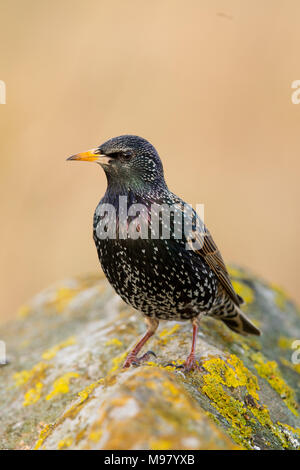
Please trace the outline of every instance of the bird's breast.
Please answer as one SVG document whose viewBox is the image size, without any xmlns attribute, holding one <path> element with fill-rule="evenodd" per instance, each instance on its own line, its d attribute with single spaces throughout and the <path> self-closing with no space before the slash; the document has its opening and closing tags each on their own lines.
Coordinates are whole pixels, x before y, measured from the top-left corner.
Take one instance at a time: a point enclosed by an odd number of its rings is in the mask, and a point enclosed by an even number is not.
<svg viewBox="0 0 300 470">
<path fill-rule="evenodd" d="M 172 232 L 170 239 L 161 237 L 156 238 L 151 236 L 151 222 L 148 211 L 143 211 L 137 216 L 122 219 L 122 214 L 117 216 L 114 212 L 104 212 L 105 206 L 101 205 L 101 210 L 96 210 L 94 218 L 94 239 L 102 268 L 106 276 L 119 295 L 128 303 L 147 314 L 159 310 L 167 319 L 168 312 L 183 312 L 195 307 L 197 311 L 210 308 L 215 296 L 216 286 L 216 280 L 214 275 L 200 256 L 196 255 L 192 250 L 186 250 L 185 239 L 175 239 Z M 130 223 L 133 231 L 128 233 L 128 227 Z M 108 229 L 109 233 L 105 233 Z"/>
</svg>

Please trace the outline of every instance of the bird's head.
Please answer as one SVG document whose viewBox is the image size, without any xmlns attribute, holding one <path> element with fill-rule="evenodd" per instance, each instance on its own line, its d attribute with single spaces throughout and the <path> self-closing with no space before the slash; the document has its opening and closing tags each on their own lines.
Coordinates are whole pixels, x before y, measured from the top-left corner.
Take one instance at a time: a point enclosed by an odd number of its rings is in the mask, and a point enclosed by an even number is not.
<svg viewBox="0 0 300 470">
<path fill-rule="evenodd" d="M 102 166 L 106 174 L 109 186 L 119 186 L 134 190 L 165 185 L 163 167 L 159 155 L 153 146 L 146 139 L 133 135 L 124 135 L 110 139 L 98 147 L 88 151 L 71 156 L 67 160 L 96 162 Z"/>
</svg>

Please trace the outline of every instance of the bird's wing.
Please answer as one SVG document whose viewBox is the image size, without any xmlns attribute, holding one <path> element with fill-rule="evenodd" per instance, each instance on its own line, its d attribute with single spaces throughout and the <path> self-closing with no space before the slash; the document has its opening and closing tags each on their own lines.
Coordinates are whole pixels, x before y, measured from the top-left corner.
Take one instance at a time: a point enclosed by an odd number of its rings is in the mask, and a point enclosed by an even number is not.
<svg viewBox="0 0 300 470">
<path fill-rule="evenodd" d="M 243 299 L 235 292 L 230 279 L 229 274 L 227 270 L 224 262 L 220 252 L 215 243 L 210 233 L 203 223 L 198 230 L 192 232 L 193 240 L 198 243 L 192 243 L 191 239 L 189 244 L 195 253 L 203 258 L 215 274 L 222 286 L 233 301 L 237 305 L 243 304 Z"/>
<path fill-rule="evenodd" d="M 236 305 L 241 305 L 244 301 L 235 291 L 232 284 L 227 270 L 221 254 L 214 241 L 210 233 L 202 221 L 193 209 L 189 206 L 193 213 L 188 212 L 188 217 L 192 216 L 190 220 L 192 221 L 191 228 L 188 230 L 189 234 L 184 233 L 184 237 L 190 249 L 194 251 L 195 255 L 202 257 L 213 272 L 226 292 Z M 181 199 L 174 195 L 173 209 L 178 210 L 183 213 L 183 217 L 186 217 L 185 209 L 187 206 Z"/>
</svg>

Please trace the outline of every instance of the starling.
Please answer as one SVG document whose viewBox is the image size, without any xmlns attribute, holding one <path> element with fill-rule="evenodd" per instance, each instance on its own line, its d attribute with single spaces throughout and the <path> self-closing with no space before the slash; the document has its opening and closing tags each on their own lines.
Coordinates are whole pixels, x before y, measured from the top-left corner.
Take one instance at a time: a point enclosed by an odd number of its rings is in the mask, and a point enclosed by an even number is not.
<svg viewBox="0 0 300 470">
<path fill-rule="evenodd" d="M 69 160 L 98 162 L 103 168 L 107 178 L 107 190 L 96 209 L 93 222 L 93 235 L 100 263 L 105 274 L 112 286 L 122 299 L 144 315 L 147 325 L 147 331 L 126 358 L 124 366 L 136 365 L 148 359 L 151 351 L 139 357 L 140 350 L 155 332 L 161 320 L 191 321 L 193 328 L 192 348 L 183 366 L 188 371 L 200 367 L 195 358 L 195 350 L 197 334 L 200 319 L 207 315 L 223 321 L 230 329 L 237 333 L 259 335 L 260 331 L 255 327 L 240 309 L 243 299 L 235 292 L 221 255 L 211 235 L 195 211 L 181 199 L 169 190 L 165 181 L 162 162 L 155 148 L 146 139 L 133 135 L 123 135 L 109 140 L 95 149 L 69 157 Z"/>
</svg>

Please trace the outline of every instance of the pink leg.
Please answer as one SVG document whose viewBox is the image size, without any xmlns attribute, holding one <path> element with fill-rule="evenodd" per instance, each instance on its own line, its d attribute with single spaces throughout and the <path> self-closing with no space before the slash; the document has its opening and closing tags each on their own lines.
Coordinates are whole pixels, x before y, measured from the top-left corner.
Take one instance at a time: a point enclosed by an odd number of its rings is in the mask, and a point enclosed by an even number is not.
<svg viewBox="0 0 300 470">
<path fill-rule="evenodd" d="M 147 332 L 135 346 L 131 352 L 129 353 L 123 366 L 123 368 L 126 368 L 133 364 L 137 364 L 142 362 L 148 360 L 151 354 L 155 356 L 155 355 L 152 351 L 148 351 L 147 353 L 142 356 L 138 358 L 137 356 L 140 351 L 145 344 L 151 336 L 153 336 L 158 326 L 159 322 L 156 318 L 150 318 L 146 317 L 146 322 L 148 326 Z"/>
<path fill-rule="evenodd" d="M 195 351 L 197 338 L 198 326 L 197 319 L 193 321 L 193 334 L 191 351 L 185 362 L 182 367 L 187 371 L 189 371 L 197 369 L 202 371 L 204 369 L 200 366 L 202 365 L 197 364 L 195 357 Z"/>
</svg>

